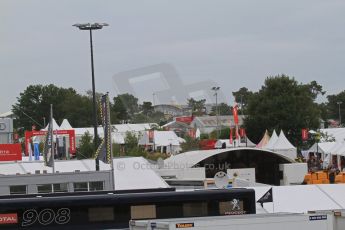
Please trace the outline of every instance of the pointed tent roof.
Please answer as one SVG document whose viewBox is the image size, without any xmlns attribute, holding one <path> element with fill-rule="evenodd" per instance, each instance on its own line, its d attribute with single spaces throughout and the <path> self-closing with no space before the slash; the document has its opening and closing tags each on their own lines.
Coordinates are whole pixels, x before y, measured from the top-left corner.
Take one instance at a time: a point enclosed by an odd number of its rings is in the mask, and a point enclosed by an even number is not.
<svg viewBox="0 0 345 230">
<path fill-rule="evenodd" d="M 270 137 L 267 130 L 266 130 L 263 137 L 260 142 L 256 145 L 256 147 L 261 148 L 265 147 L 268 143 L 270 139 Z"/>
<path fill-rule="evenodd" d="M 283 130 L 281 130 L 280 134 L 277 141 L 274 144 L 272 148 L 274 150 L 284 150 L 291 149 L 295 149 L 297 148 L 293 146 L 289 141 L 284 134 Z"/>
<path fill-rule="evenodd" d="M 257 145 L 254 143 L 247 137 L 247 142 L 246 140 L 247 143 L 245 144 L 249 147 L 254 147 Z"/>
<path fill-rule="evenodd" d="M 63 130 L 69 130 L 73 129 L 68 120 L 66 119 L 64 119 L 61 124 L 60 129 Z"/>
<path fill-rule="evenodd" d="M 60 126 L 59 126 L 54 118 L 53 119 L 53 130 L 60 130 Z M 49 124 L 43 129 L 44 130 L 48 130 L 48 128 Z"/>
<path fill-rule="evenodd" d="M 278 136 L 275 130 L 274 129 L 271 137 L 269 141 L 264 147 L 264 148 L 268 149 L 272 149 L 273 147 L 277 141 L 278 140 Z"/>
</svg>

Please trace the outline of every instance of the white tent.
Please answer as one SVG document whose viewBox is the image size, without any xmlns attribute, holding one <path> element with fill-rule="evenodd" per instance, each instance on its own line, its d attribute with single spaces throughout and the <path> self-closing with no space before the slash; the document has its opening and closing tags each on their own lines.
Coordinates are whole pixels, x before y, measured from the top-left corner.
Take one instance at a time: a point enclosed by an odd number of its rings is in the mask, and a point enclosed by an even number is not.
<svg viewBox="0 0 345 230">
<path fill-rule="evenodd" d="M 144 189 L 161 188 L 167 188 L 170 186 L 150 167 L 150 163 L 142 157 L 128 157 L 124 158 L 113 158 L 113 165 L 121 165 L 121 167 L 114 167 L 115 187 L 116 190 Z M 49 173 L 52 173 L 52 168 L 45 166 L 43 161 L 37 161 L 33 162 L 4 162 L 0 163 L 0 174 L 6 175 L 25 174 L 29 173 L 34 174 L 37 169 L 41 171 L 45 170 Z M 95 166 L 94 159 L 86 159 L 84 160 L 55 161 L 55 170 L 61 173 L 66 172 L 74 172 L 77 170 L 84 172 L 94 171 Z M 110 164 L 106 164 L 100 161 L 100 170 L 111 170 Z M 68 181 L 67 177 L 65 181 Z"/>
<path fill-rule="evenodd" d="M 309 211 L 322 210 L 328 210 L 345 209 L 345 197 L 344 199 L 345 185 L 343 184 L 321 184 L 319 185 L 306 185 L 284 186 L 251 187 L 249 187 L 255 190 L 256 200 L 260 199 L 269 189 L 273 189 L 272 193 L 273 198 L 273 202 L 265 203 L 263 205 L 264 209 L 269 213 L 285 212 L 296 213 L 305 213 Z"/>
<path fill-rule="evenodd" d="M 73 128 L 70 124 L 68 120 L 66 119 L 64 119 L 61 124 L 60 129 L 63 130 L 72 130 Z"/>
<path fill-rule="evenodd" d="M 325 134 L 330 137 L 334 137 L 337 142 L 344 142 L 345 140 L 345 128 L 329 128 L 325 129 L 320 129 L 320 132 Z"/>
<path fill-rule="evenodd" d="M 196 138 L 200 138 L 201 133 L 199 128 L 197 128 L 195 135 Z"/>
<path fill-rule="evenodd" d="M 166 152 L 176 154 L 174 153 L 178 153 L 181 149 L 179 144 L 183 142 L 183 139 L 178 137 L 173 131 L 154 131 L 153 142 L 150 142 L 149 137 L 149 131 L 146 131 L 142 133 L 142 134 L 139 138 L 138 144 L 141 145 L 153 145 L 156 150 L 158 146 L 161 150 L 161 152 L 163 152 L 163 148 L 166 148 Z"/>
<path fill-rule="evenodd" d="M 246 137 L 246 141 L 244 142 L 242 142 L 238 145 L 241 147 L 256 147 L 256 144 L 251 141 L 248 137 Z"/>
<path fill-rule="evenodd" d="M 274 129 L 271 137 L 269 141 L 263 148 L 267 149 L 271 149 L 274 145 L 278 139 L 278 136 L 275 130 Z"/>
<path fill-rule="evenodd" d="M 293 160 L 297 157 L 297 150 L 288 140 L 284 134 L 285 133 L 281 130 L 280 134 L 277 141 L 275 142 L 271 148 L 268 148 L 271 150 L 287 157 Z"/>
<path fill-rule="evenodd" d="M 53 122 L 52 120 L 53 126 L 53 130 L 60 130 L 60 126 L 59 126 L 54 118 L 53 117 Z M 48 128 L 49 124 L 42 130 L 46 130 L 44 131 L 48 130 Z"/>
<path fill-rule="evenodd" d="M 264 148 L 268 143 L 270 141 L 270 137 L 267 130 L 266 130 L 263 137 L 260 142 L 255 146 L 259 148 Z"/>
</svg>

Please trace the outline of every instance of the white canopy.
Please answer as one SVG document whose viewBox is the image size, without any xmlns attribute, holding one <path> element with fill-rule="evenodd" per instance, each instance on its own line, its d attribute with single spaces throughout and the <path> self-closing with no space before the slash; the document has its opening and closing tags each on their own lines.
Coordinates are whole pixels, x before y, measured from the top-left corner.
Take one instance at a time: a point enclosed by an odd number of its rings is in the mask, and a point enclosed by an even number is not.
<svg viewBox="0 0 345 230">
<path fill-rule="evenodd" d="M 256 200 L 260 199 L 270 188 L 273 188 L 273 202 L 263 204 L 266 211 L 270 213 L 276 212 L 304 213 L 309 211 L 322 210 L 328 210 L 345 209 L 345 199 L 344 195 L 345 189 L 345 184 L 322 184 L 320 185 L 306 185 L 284 186 L 278 186 L 256 187 L 252 187 L 255 191 L 256 196 Z"/>
<path fill-rule="evenodd" d="M 314 145 L 307 151 L 310 152 L 316 152 L 314 153 L 318 152 L 324 154 L 332 153 L 329 151 L 337 145 L 337 142 L 323 142 L 321 143 L 314 143 Z"/>
<path fill-rule="evenodd" d="M 156 147 L 159 146 L 171 146 L 169 145 L 175 146 L 179 146 L 182 141 L 182 138 L 180 138 L 172 131 L 156 131 L 155 129 L 153 140 Z M 150 144 L 149 139 L 149 131 L 145 131 L 141 137 L 139 139 L 139 144 L 142 145 L 146 145 Z"/>
<path fill-rule="evenodd" d="M 66 119 L 64 119 L 61 124 L 60 129 L 63 130 L 72 130 L 73 129 L 68 120 Z"/>
<path fill-rule="evenodd" d="M 53 122 L 52 120 L 53 126 L 53 130 L 60 130 L 60 126 L 59 126 L 54 118 L 53 117 Z M 48 128 L 49 124 L 42 130 L 46 130 L 44 131 L 48 130 Z"/>
<path fill-rule="evenodd" d="M 115 187 L 116 190 L 145 189 L 158 188 L 168 188 L 169 186 L 152 168 L 149 162 L 145 159 L 141 157 L 127 157 L 125 158 L 113 158 L 113 164 L 114 166 L 121 164 L 122 168 L 114 167 Z M 29 173 L 34 174 L 36 170 L 47 170 L 48 173 L 52 173 L 52 168 L 45 166 L 43 161 L 35 161 L 33 162 L 6 162 L 0 163 L 0 174 L 9 175 L 15 175 L 16 173 L 23 174 Z M 95 167 L 94 159 L 83 160 L 55 161 L 55 170 L 61 173 L 66 172 L 73 172 L 76 170 L 80 170 L 81 172 L 94 171 Z M 100 170 L 111 170 L 110 165 L 100 161 Z"/>
<path fill-rule="evenodd" d="M 281 130 L 280 134 L 277 140 L 270 149 L 275 152 L 277 152 L 293 160 L 296 158 L 297 154 L 297 150 L 289 141 L 284 134 L 285 133 Z M 272 136 L 273 138 L 273 135 Z"/>
<path fill-rule="evenodd" d="M 271 137 L 267 144 L 263 147 L 266 149 L 272 149 L 272 148 L 278 139 L 278 136 L 275 130 L 274 129 Z"/>
<path fill-rule="evenodd" d="M 326 136 L 334 137 L 337 142 L 344 142 L 345 140 L 345 128 L 328 128 L 326 129 L 320 129 L 320 132 L 326 134 L 328 135 Z"/>
</svg>

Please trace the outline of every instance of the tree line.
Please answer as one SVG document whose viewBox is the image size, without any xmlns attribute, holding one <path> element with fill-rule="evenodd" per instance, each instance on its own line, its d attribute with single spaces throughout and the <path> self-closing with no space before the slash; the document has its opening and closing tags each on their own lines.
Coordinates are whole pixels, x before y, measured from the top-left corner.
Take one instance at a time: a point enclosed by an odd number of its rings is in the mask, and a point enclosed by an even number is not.
<svg viewBox="0 0 345 230">
<path fill-rule="evenodd" d="M 318 96 L 327 94 L 316 81 L 304 84 L 297 81 L 292 77 L 283 74 L 266 78 L 263 85 L 257 92 L 251 91 L 244 87 L 231 93 L 239 105 L 239 114 L 245 114 L 244 124 L 249 138 L 254 142 L 258 142 L 267 128 L 271 132 L 277 130 L 283 130 L 290 141 L 298 147 L 301 143 L 301 128 L 307 128 L 317 130 L 322 120 L 326 121 L 330 119 L 338 120 L 340 107 L 340 115 L 344 117 L 344 109 L 339 105 L 345 106 L 345 91 L 332 95 L 327 95 L 327 102 L 317 103 Z M 40 124 L 42 129 L 45 118 L 47 124 L 50 103 L 54 105 L 54 118 L 60 123 L 66 117 L 74 127 L 92 127 L 92 92 L 88 91 L 84 94 L 77 93 L 75 89 L 58 87 L 51 84 L 49 85 L 30 85 L 17 97 L 17 101 L 13 106 L 13 112 L 16 117 L 16 127 L 22 127 L 29 130 L 34 123 Z M 135 96 L 128 94 L 120 94 L 113 98 L 111 105 L 111 123 L 116 124 L 126 122 L 135 123 L 154 122 L 162 125 L 168 121 L 163 113 L 155 111 L 151 102 L 144 102 L 140 104 Z M 189 97 L 187 104 L 193 116 L 206 116 L 205 99 L 197 100 Z M 231 115 L 232 107 L 226 103 L 219 103 L 218 108 L 218 115 Z M 209 115 L 216 115 L 216 108 L 214 107 Z M 100 98 L 100 93 L 96 93 L 96 97 Z"/>
<path fill-rule="evenodd" d="M 92 110 L 93 111 L 92 91 L 88 91 L 84 94 L 77 93 L 76 89 L 59 87 L 52 84 L 48 85 L 29 85 L 17 98 L 17 102 L 12 106 L 12 110 L 16 118 L 15 123 L 16 128 L 22 130 L 30 130 L 34 124 L 37 129 L 41 129 L 48 123 L 50 107 L 50 104 L 53 104 L 54 110 L 54 117 L 57 122 L 61 123 L 63 119 L 68 119 L 73 127 L 89 127 L 93 126 Z M 130 122 L 133 123 L 141 123 L 152 122 L 160 124 L 164 124 L 166 120 L 163 113 L 154 111 L 154 108 L 151 102 L 145 102 L 139 104 L 138 99 L 132 95 L 128 94 L 120 94 L 113 98 L 111 105 L 111 124 L 117 124 Z M 97 102 L 100 98 L 102 93 L 96 93 Z M 100 125 L 100 116 L 98 119 Z"/>
</svg>

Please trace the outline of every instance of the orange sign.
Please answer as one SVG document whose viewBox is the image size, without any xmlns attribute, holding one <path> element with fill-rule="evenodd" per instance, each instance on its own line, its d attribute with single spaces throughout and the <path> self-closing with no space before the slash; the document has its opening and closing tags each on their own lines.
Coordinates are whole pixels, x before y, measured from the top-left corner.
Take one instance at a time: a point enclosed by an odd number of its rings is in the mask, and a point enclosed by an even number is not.
<svg viewBox="0 0 345 230">
<path fill-rule="evenodd" d="M 0 224 L 14 224 L 18 223 L 18 220 L 17 213 L 8 213 L 6 214 L 0 214 Z"/>
</svg>

